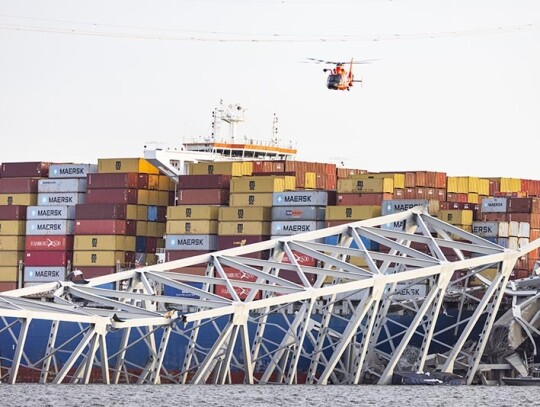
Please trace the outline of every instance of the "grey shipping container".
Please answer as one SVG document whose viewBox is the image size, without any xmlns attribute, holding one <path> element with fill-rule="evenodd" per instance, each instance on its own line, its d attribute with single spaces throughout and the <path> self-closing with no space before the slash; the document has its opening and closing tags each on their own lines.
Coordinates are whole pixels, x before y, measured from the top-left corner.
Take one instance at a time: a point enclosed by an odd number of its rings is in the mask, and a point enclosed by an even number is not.
<svg viewBox="0 0 540 407">
<path fill-rule="evenodd" d="M 52 219 L 50 220 L 28 220 L 26 223 L 26 235 L 69 235 L 74 234 L 74 220 L 64 220 Z"/>
<path fill-rule="evenodd" d="M 301 233 L 309 232 L 324 228 L 325 223 L 318 221 L 271 221 L 271 236 L 277 235 L 278 236 L 291 235 Z"/>
<path fill-rule="evenodd" d="M 66 267 L 24 267 L 24 282 L 42 282 L 61 281 L 65 280 L 66 276 Z"/>
<path fill-rule="evenodd" d="M 382 201 L 381 208 L 381 215 L 386 215 L 405 211 L 410 209 L 416 206 L 423 206 L 427 209 L 429 205 L 428 200 L 418 199 L 400 199 L 396 200 L 386 200 Z"/>
<path fill-rule="evenodd" d="M 75 219 L 75 206 L 60 205 L 58 206 L 27 206 L 27 220 L 52 219 Z"/>
<path fill-rule="evenodd" d="M 273 199 L 272 206 L 326 206 L 328 202 L 328 193 L 325 191 L 290 191 L 286 192 L 279 192 L 273 193 Z"/>
<path fill-rule="evenodd" d="M 472 227 L 471 232 L 476 235 L 482 237 L 495 237 L 499 236 L 499 222 L 480 221 L 476 221 L 472 223 Z"/>
<path fill-rule="evenodd" d="M 218 239 L 217 235 L 202 234 L 198 235 L 186 235 L 180 234 L 178 235 L 167 235 L 165 238 L 165 246 L 166 250 L 204 250 L 208 251 L 217 250 Z"/>
<path fill-rule="evenodd" d="M 49 168 L 49 178 L 86 178 L 88 174 L 92 173 L 96 173 L 98 168 L 96 164 L 78 164 L 66 163 L 64 164 L 51 164 Z"/>
<path fill-rule="evenodd" d="M 86 203 L 86 193 L 71 193 L 65 192 L 63 193 L 38 193 L 38 205 L 66 205 L 70 206 L 78 204 Z"/>
<path fill-rule="evenodd" d="M 507 212 L 507 197 L 490 197 L 488 198 L 483 198 L 482 200 L 481 211 L 484 213 L 502 213 Z"/>
<path fill-rule="evenodd" d="M 86 190 L 87 182 L 86 178 L 72 178 L 68 179 L 40 179 L 38 182 L 38 192 L 41 193 L 74 192 L 85 192 Z"/>
<path fill-rule="evenodd" d="M 325 220 L 325 206 L 276 206 L 272 208 L 272 221 L 308 220 L 317 220 L 321 221 Z"/>
</svg>

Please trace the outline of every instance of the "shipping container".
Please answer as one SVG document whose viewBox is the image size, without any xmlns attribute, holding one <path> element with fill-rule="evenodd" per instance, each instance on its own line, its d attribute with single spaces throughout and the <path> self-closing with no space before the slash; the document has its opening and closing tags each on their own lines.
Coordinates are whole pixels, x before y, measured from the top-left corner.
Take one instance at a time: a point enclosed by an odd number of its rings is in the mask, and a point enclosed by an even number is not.
<svg viewBox="0 0 540 407">
<path fill-rule="evenodd" d="M 101 173 L 131 173 L 129 172 L 152 174 L 159 174 L 159 170 L 147 160 L 143 158 L 110 158 L 108 159 L 98 159 L 98 172 Z"/>
<path fill-rule="evenodd" d="M 100 220 L 96 219 L 94 220 L 76 220 L 74 233 L 77 235 L 81 234 L 82 235 L 125 235 L 136 236 L 136 221 L 130 220 Z"/>
<path fill-rule="evenodd" d="M 117 266 L 78 266 L 77 269 L 81 271 L 84 279 L 89 279 L 98 277 L 115 273 L 117 270 Z"/>
<path fill-rule="evenodd" d="M 38 193 L 38 205 L 47 205 L 51 206 L 66 205 L 73 205 L 82 204 L 86 202 L 86 193 L 74 193 L 65 192 L 61 193 Z"/>
<path fill-rule="evenodd" d="M 483 237 L 508 237 L 508 222 L 491 222 L 477 221 L 472 223 L 472 233 L 478 236 Z"/>
<path fill-rule="evenodd" d="M 99 173 L 89 174 L 88 178 L 87 187 L 89 189 L 130 189 L 147 188 L 148 184 L 148 174 L 133 172 L 127 172 L 125 173 Z"/>
<path fill-rule="evenodd" d="M 24 206 L 37 205 L 38 201 L 38 194 L 28 193 L 11 193 L 9 194 L 0 194 L 0 205 L 14 205 L 18 206 L 22 205 Z"/>
<path fill-rule="evenodd" d="M 283 192 L 285 189 L 285 177 L 279 176 L 251 176 L 247 177 L 233 177 L 230 182 L 230 189 L 231 193 L 262 193 Z M 295 185 L 294 177 L 291 177 L 293 181 L 290 188 L 294 189 Z"/>
<path fill-rule="evenodd" d="M 11 284 L 18 284 L 19 279 L 22 279 L 22 275 L 19 277 L 19 266 L 0 266 L 0 287 L 4 288 L 5 287 L 11 287 Z M 5 285 L 3 283 L 11 283 Z M 9 288 L 14 290 L 16 288 Z"/>
<path fill-rule="evenodd" d="M 270 193 L 230 193 L 230 199 L 229 206 L 234 207 L 246 207 L 250 206 L 257 207 L 272 207 L 273 197 L 274 194 Z"/>
<path fill-rule="evenodd" d="M 0 236 L 0 251 L 25 251 L 25 236 Z"/>
<path fill-rule="evenodd" d="M 230 222 L 235 221 L 271 221 L 272 217 L 272 207 L 245 206 L 247 207 L 219 207 L 218 218 L 219 221 L 226 221 Z"/>
<path fill-rule="evenodd" d="M 41 193 L 60 193 L 58 192 L 82 193 L 86 192 L 87 181 L 86 178 L 66 178 L 64 179 L 40 179 L 38 182 L 38 192 Z"/>
<path fill-rule="evenodd" d="M 289 192 L 273 193 L 271 205 L 264 205 L 267 206 L 325 206 L 329 205 L 328 192 L 326 191 L 291 191 Z"/>
<path fill-rule="evenodd" d="M 219 175 L 217 174 L 241 177 L 247 175 L 251 175 L 253 167 L 252 162 L 248 161 L 241 162 L 239 161 L 226 161 L 222 162 L 213 162 L 209 163 L 205 162 L 193 163 L 189 165 L 188 171 L 190 175 Z"/>
<path fill-rule="evenodd" d="M 178 205 L 229 205 L 229 189 L 185 189 L 178 191 Z"/>
<path fill-rule="evenodd" d="M 253 236 L 245 235 L 240 236 L 236 235 L 219 235 L 217 243 L 218 246 L 218 250 L 223 250 L 231 248 L 240 247 L 251 244 L 269 240 L 270 236 L 268 235 L 251 235 Z"/>
<path fill-rule="evenodd" d="M 72 258 L 72 251 L 58 250 L 33 250 L 29 251 L 25 251 L 23 261 L 25 266 L 60 266 L 64 267 L 68 265 Z"/>
<path fill-rule="evenodd" d="M 79 204 L 75 206 L 75 218 L 78 220 L 103 219 L 112 219 L 121 220 L 130 219 L 137 220 L 137 210 L 136 205 L 118 204 L 88 204 Z M 131 208 L 131 216 L 127 217 L 128 208 Z"/>
<path fill-rule="evenodd" d="M 49 168 L 49 178 L 87 178 L 87 176 L 97 172 L 97 164 L 84 164 L 64 163 L 62 164 L 51 164 Z"/>
<path fill-rule="evenodd" d="M 0 178 L 0 194 L 37 194 L 38 190 L 38 178 Z"/>
<path fill-rule="evenodd" d="M 97 234 L 95 235 L 78 235 L 74 237 L 73 249 L 77 251 L 90 251 L 94 250 L 101 251 L 107 250 L 120 251 L 135 251 L 136 245 L 136 236 L 112 235 L 101 235 Z"/>
<path fill-rule="evenodd" d="M 168 221 L 166 225 L 166 234 L 218 234 L 218 220 L 191 220 L 189 221 L 175 220 L 173 221 Z"/>
<path fill-rule="evenodd" d="M 217 220 L 220 207 L 213 205 L 180 205 L 176 206 L 172 206 L 167 208 L 167 221 L 178 220 Z"/>
<path fill-rule="evenodd" d="M 382 200 L 391 200 L 395 197 L 393 193 L 337 193 L 337 201 L 336 205 L 381 205 Z M 396 190 L 394 188 L 394 193 Z M 401 194 L 401 192 L 398 193 Z"/>
<path fill-rule="evenodd" d="M 233 221 L 230 222 L 226 221 L 220 221 L 218 227 L 218 235 L 270 235 L 270 222 L 254 221 L 247 221 L 243 222 Z"/>
<path fill-rule="evenodd" d="M 52 163 L 46 162 L 9 162 L 5 163 L 2 163 L 0 167 L 0 178 L 19 177 L 47 177 L 49 172 L 49 168 Z"/>
<path fill-rule="evenodd" d="M 482 213 L 503 213 L 507 212 L 507 197 L 489 197 L 487 198 L 483 198 L 481 202 L 481 209 Z"/>
<path fill-rule="evenodd" d="M 74 240 L 73 235 L 36 235 L 34 236 L 26 236 L 24 246 L 24 250 L 28 251 L 43 250 L 68 251 L 73 250 L 73 244 Z"/>
<path fill-rule="evenodd" d="M 20 220 L 0 220 L 0 235 L 4 236 L 11 235 L 25 235 L 26 229 L 26 221 Z"/>
<path fill-rule="evenodd" d="M 50 219 L 48 220 L 28 220 L 26 223 L 26 235 L 70 235 L 74 234 L 74 220 L 56 219 Z"/>
<path fill-rule="evenodd" d="M 24 267 L 24 282 L 39 282 L 43 283 L 55 281 L 64 281 L 66 278 L 66 267 L 40 266 L 41 267 L 33 266 Z"/>
<path fill-rule="evenodd" d="M 324 222 L 316 221 L 271 221 L 271 235 L 279 236 L 290 235 L 301 233 L 311 232 L 317 230 L 325 228 Z"/>
<path fill-rule="evenodd" d="M 357 206 L 326 206 L 326 220 L 347 220 L 351 221 L 360 220 L 370 219 L 381 215 L 381 206 L 375 205 L 361 205 Z"/>
<path fill-rule="evenodd" d="M 392 193 L 394 188 L 394 183 L 392 178 L 370 178 L 368 174 L 364 174 L 362 175 L 357 175 L 355 179 L 350 178 L 348 179 L 339 179 L 337 182 L 337 193 L 387 193 Z"/>
<path fill-rule="evenodd" d="M 143 202 L 139 202 L 139 191 L 142 190 L 124 188 L 120 189 L 111 188 L 107 189 L 89 189 L 86 194 L 86 203 L 91 204 L 143 204 Z"/>
<path fill-rule="evenodd" d="M 163 289 L 163 294 L 164 296 L 184 298 L 188 298 L 197 299 L 201 297 L 195 293 L 197 292 L 190 292 L 189 287 L 201 290 L 203 289 L 203 283 L 199 282 L 183 282 L 188 287 L 181 289 L 165 285 Z"/>
<path fill-rule="evenodd" d="M 519 198 L 509 197 L 507 200 L 507 212 L 512 213 L 540 213 L 540 198 L 535 198 L 531 197 L 525 198 Z"/>
<path fill-rule="evenodd" d="M 20 261 L 24 260 L 24 252 L 18 251 L 11 251 L 0 250 L 0 265 L 3 266 L 18 266 Z"/>
<path fill-rule="evenodd" d="M 191 189 L 230 189 L 230 183 L 231 175 L 215 174 L 201 174 L 199 175 L 180 175 L 178 178 L 178 190 Z"/>
<path fill-rule="evenodd" d="M 0 220 L 26 220 L 27 206 L 25 205 L 0 205 Z"/>
<path fill-rule="evenodd" d="M 4 292 L 14 290 L 18 288 L 19 288 L 19 283 L 16 281 L 0 281 L 0 292 Z M 2 274 L 1 268 L 0 267 L 0 277 Z"/>
<path fill-rule="evenodd" d="M 167 235 L 165 239 L 166 243 L 165 246 L 166 250 L 191 250 L 212 251 L 217 250 L 217 245 L 218 239 L 217 235 L 206 234 L 196 235 L 190 235 L 178 234 L 176 235 Z"/>
<path fill-rule="evenodd" d="M 118 264 L 120 265 L 133 264 L 135 261 L 135 253 L 133 252 L 106 250 L 101 251 L 75 251 L 73 254 L 73 267 L 96 266 L 105 266 L 112 267 Z"/>
<path fill-rule="evenodd" d="M 76 206 L 58 205 L 60 206 L 27 206 L 27 219 L 30 220 L 71 220 L 75 219 L 75 214 Z"/>
<path fill-rule="evenodd" d="M 293 220 L 310 221 L 321 221 L 325 220 L 326 209 L 322 206 L 275 206 L 277 207 L 272 207 L 271 218 L 274 221 L 289 221 Z"/>
</svg>

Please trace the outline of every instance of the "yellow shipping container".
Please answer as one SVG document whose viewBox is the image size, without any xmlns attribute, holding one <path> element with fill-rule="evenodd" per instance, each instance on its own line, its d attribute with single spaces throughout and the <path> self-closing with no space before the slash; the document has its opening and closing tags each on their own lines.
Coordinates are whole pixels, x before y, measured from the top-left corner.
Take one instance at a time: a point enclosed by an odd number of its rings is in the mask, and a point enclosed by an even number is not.
<svg viewBox="0 0 540 407">
<path fill-rule="evenodd" d="M 158 190 L 159 188 L 159 179 L 160 175 L 156 174 L 150 174 L 148 177 L 148 189 L 151 190 Z"/>
<path fill-rule="evenodd" d="M 136 220 L 141 221 L 146 221 L 148 216 L 148 210 L 146 205 L 137 205 L 137 216 Z"/>
<path fill-rule="evenodd" d="M 124 264 L 125 256 L 125 251 L 116 251 L 109 250 L 105 251 L 74 251 L 73 256 L 73 267 L 98 266 L 116 266 L 117 263 Z"/>
<path fill-rule="evenodd" d="M 205 162 L 193 163 L 189 165 L 189 174 L 194 175 L 219 174 L 228 175 L 239 177 L 252 174 L 252 162 L 230 161 L 225 162 L 210 162 L 212 163 Z"/>
<path fill-rule="evenodd" d="M 218 221 L 227 221 L 231 222 L 238 221 L 272 221 L 272 207 L 219 207 Z"/>
<path fill-rule="evenodd" d="M 158 206 L 168 206 L 169 204 L 169 192 L 167 191 L 158 191 Z"/>
<path fill-rule="evenodd" d="M 327 221 L 336 220 L 357 220 L 372 219 L 370 218 L 381 216 L 381 207 L 378 205 L 357 205 L 353 206 L 326 206 L 325 218 Z"/>
<path fill-rule="evenodd" d="M 75 251 L 100 251 L 104 250 L 123 251 L 135 251 L 136 247 L 136 240 L 135 236 L 113 235 L 75 235 L 74 240 L 74 245 L 73 247 Z"/>
<path fill-rule="evenodd" d="M 477 193 L 468 193 L 467 196 L 467 202 L 469 203 L 473 203 L 477 204 L 480 203 L 479 194 Z"/>
<path fill-rule="evenodd" d="M 158 188 L 159 191 L 174 191 L 175 189 L 176 183 L 169 177 L 165 175 L 159 175 Z"/>
<path fill-rule="evenodd" d="M 439 210 L 439 218 L 443 221 L 457 226 L 464 225 L 471 226 L 473 221 L 473 211 L 468 209 L 459 210 Z"/>
<path fill-rule="evenodd" d="M 481 195 L 485 196 L 489 196 L 489 190 L 490 184 L 489 179 L 486 179 L 480 178 L 478 182 L 478 194 Z"/>
<path fill-rule="evenodd" d="M 258 222 L 254 221 L 240 222 L 219 222 L 218 235 L 226 236 L 229 235 L 270 235 L 271 231 L 271 222 Z"/>
<path fill-rule="evenodd" d="M 0 265 L 3 266 L 18 266 L 19 262 L 24 259 L 24 251 L 7 251 L 1 250 L 0 253 Z"/>
<path fill-rule="evenodd" d="M 33 206 L 37 205 L 37 200 L 38 194 L 25 193 L 17 194 L 8 193 L 0 194 L 0 205 L 20 205 Z"/>
<path fill-rule="evenodd" d="M 521 179 L 511 178 L 500 178 L 500 191 L 503 192 L 521 192 Z"/>
<path fill-rule="evenodd" d="M 191 220 L 187 221 L 181 220 L 176 220 L 172 221 L 168 221 L 166 224 L 166 234 L 218 234 L 218 220 Z"/>
<path fill-rule="evenodd" d="M 147 236 L 147 228 L 148 222 L 146 221 L 137 221 L 136 224 L 136 235 L 139 236 Z"/>
<path fill-rule="evenodd" d="M 148 193 L 148 201 L 147 205 L 159 206 L 159 191 L 157 190 L 149 190 Z"/>
<path fill-rule="evenodd" d="M 125 173 L 132 172 L 152 174 L 159 174 L 159 170 L 147 160 L 143 158 L 112 158 L 108 159 L 98 159 L 98 173 Z"/>
<path fill-rule="evenodd" d="M 158 223 L 156 222 L 148 222 L 147 225 L 147 235 L 145 236 L 154 237 L 159 237 L 157 236 L 158 226 L 157 228 Z"/>
<path fill-rule="evenodd" d="M 26 235 L 26 221 L 8 220 L 0 220 L 0 235 L 6 236 L 7 235 L 13 236 Z"/>
<path fill-rule="evenodd" d="M 337 179 L 337 193 L 393 193 L 394 189 L 393 178 L 345 178 L 347 179 Z M 361 177 L 362 175 L 357 176 Z"/>
<path fill-rule="evenodd" d="M 153 253 L 146 253 L 146 259 L 145 257 L 146 263 L 146 265 L 153 265 L 157 264 L 157 255 Z"/>
<path fill-rule="evenodd" d="M 149 190 L 143 189 L 138 189 L 137 192 L 137 204 L 140 205 L 148 205 L 149 197 Z"/>
<path fill-rule="evenodd" d="M 219 212 L 220 207 L 213 205 L 181 205 L 177 206 L 169 206 L 167 209 L 167 220 L 217 220 Z"/>
<path fill-rule="evenodd" d="M 162 238 L 158 238 L 156 241 L 156 248 L 164 249 L 166 245 L 165 239 Z"/>
<path fill-rule="evenodd" d="M 157 223 L 157 236 L 155 237 L 163 237 L 166 233 L 166 223 L 162 223 L 161 222 Z"/>
<path fill-rule="evenodd" d="M 255 176 L 251 177 L 235 177 L 230 180 L 230 191 L 234 193 L 253 193 L 276 192 L 283 192 L 285 189 L 285 181 L 282 177 L 276 176 Z"/>
<path fill-rule="evenodd" d="M 391 178 L 393 181 L 393 188 L 405 189 L 405 173 L 366 173 L 364 174 L 353 174 L 348 177 L 354 179 L 360 179 L 362 180 L 371 178 L 372 179 L 378 179 Z"/>
<path fill-rule="evenodd" d="M 0 251 L 25 251 L 25 236 L 0 236 Z"/>
<path fill-rule="evenodd" d="M 273 203 L 273 193 L 251 193 L 253 194 L 245 193 L 231 193 L 229 199 L 229 206 L 233 207 L 242 206 L 240 207 L 253 206 L 259 206 L 272 207 Z"/>
<path fill-rule="evenodd" d="M 14 282 L 18 281 L 19 271 L 18 267 L 14 266 L 1 266 L 0 269 L 0 282 Z"/>
<path fill-rule="evenodd" d="M 348 260 L 349 263 L 358 267 L 367 267 L 367 261 L 362 257 L 350 256 L 349 255 Z"/>
<path fill-rule="evenodd" d="M 482 270 L 482 271 L 477 274 L 479 274 L 484 277 L 491 281 L 493 281 L 497 273 L 498 269 L 496 268 L 490 268 L 488 269 Z M 472 286 L 479 286 L 483 285 L 483 284 L 480 279 L 475 276 L 474 276 L 469 279 L 469 285 Z"/>
<path fill-rule="evenodd" d="M 304 184 L 305 189 L 316 189 L 317 181 L 317 174 L 314 172 L 306 172 L 305 175 L 305 181 L 304 179 L 305 184 L 305 186 Z"/>
</svg>

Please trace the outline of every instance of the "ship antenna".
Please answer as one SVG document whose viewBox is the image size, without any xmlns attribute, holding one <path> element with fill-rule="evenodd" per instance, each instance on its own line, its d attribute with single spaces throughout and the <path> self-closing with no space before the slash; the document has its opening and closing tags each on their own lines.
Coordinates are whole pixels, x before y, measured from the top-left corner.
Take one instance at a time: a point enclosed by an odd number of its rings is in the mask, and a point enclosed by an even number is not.
<svg viewBox="0 0 540 407">
<path fill-rule="evenodd" d="M 272 142 L 276 145 L 280 144 L 279 143 L 278 126 L 278 118 L 275 112 L 273 115 L 272 138 Z"/>
</svg>

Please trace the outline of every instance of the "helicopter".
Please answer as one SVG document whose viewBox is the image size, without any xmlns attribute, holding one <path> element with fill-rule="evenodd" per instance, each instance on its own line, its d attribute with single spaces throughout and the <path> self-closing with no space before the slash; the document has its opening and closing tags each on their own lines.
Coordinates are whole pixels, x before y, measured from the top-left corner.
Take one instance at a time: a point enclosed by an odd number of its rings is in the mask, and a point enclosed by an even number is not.
<svg viewBox="0 0 540 407">
<path fill-rule="evenodd" d="M 358 83 L 362 83 L 362 80 L 355 80 L 353 72 L 353 64 L 364 64 L 369 63 L 373 60 L 354 61 L 352 57 L 350 62 L 337 62 L 311 58 L 306 58 L 311 62 L 315 63 L 335 65 L 335 68 L 324 68 L 322 72 L 330 72 L 327 81 L 327 88 L 333 90 L 345 90 L 349 91 L 355 82 Z M 344 66 L 349 65 L 348 71 Z"/>
</svg>

